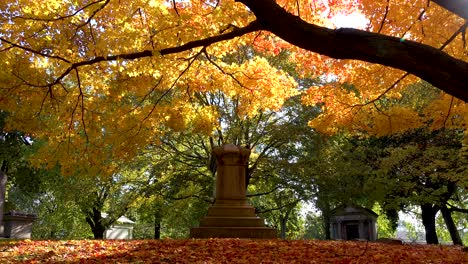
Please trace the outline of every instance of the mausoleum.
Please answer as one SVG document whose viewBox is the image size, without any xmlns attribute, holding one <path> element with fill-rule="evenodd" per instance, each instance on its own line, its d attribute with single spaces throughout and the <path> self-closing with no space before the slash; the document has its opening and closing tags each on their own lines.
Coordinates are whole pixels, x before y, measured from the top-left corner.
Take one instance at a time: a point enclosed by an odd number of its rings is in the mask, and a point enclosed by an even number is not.
<svg viewBox="0 0 468 264">
<path fill-rule="evenodd" d="M 332 239 L 353 240 L 366 240 L 373 241 L 377 239 L 376 221 L 378 216 L 376 213 L 369 209 L 363 207 L 352 205 L 336 207 L 331 213 L 330 222 L 330 234 Z"/>
<path fill-rule="evenodd" d="M 3 226 L 0 228 L 3 229 L 3 235 L 5 238 L 20 239 L 31 239 L 32 228 L 33 222 L 37 219 L 37 215 L 18 211 L 10 211 L 5 213 L 3 217 Z"/>
<path fill-rule="evenodd" d="M 107 239 L 132 239 L 133 237 L 133 229 L 135 222 L 124 216 L 122 216 L 117 219 L 115 223 L 111 225 L 112 226 L 105 230 L 104 234 L 104 238 Z M 106 218 L 108 214 L 102 213 L 102 217 Z"/>
</svg>

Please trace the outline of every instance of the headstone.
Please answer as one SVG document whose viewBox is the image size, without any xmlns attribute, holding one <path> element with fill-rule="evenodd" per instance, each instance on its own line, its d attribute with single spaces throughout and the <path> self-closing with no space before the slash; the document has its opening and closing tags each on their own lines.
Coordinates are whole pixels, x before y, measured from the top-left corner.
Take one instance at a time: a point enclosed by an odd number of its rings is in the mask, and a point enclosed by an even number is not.
<svg viewBox="0 0 468 264">
<path fill-rule="evenodd" d="M 277 230 L 266 226 L 263 218 L 258 217 L 255 213 L 255 208 L 248 203 L 246 196 L 246 188 L 245 173 L 248 163 L 250 150 L 232 144 L 228 144 L 214 149 L 213 153 L 217 161 L 216 187 L 215 190 L 215 203 L 209 207 L 208 213 L 200 222 L 199 227 L 195 227 L 190 230 L 190 236 L 193 238 L 259 238 L 268 239 L 277 238 Z"/>
</svg>

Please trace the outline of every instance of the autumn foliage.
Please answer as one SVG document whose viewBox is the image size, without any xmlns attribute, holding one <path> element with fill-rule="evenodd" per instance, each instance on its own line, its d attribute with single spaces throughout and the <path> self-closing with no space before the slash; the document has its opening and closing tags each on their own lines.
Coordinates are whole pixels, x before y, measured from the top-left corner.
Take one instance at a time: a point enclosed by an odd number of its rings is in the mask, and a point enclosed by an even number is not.
<svg viewBox="0 0 468 264">
<path fill-rule="evenodd" d="M 467 263 L 468 255 L 459 247 L 416 245 L 392 245 L 367 242 L 296 240 L 297 241 L 277 240 L 219 239 L 207 239 L 205 240 L 138 240 L 132 241 L 110 240 L 82 240 L 60 241 L 3 241 L 0 245 L 1 254 L 0 259 L 2 263 L 132 263 L 416 263 Z"/>
<path fill-rule="evenodd" d="M 34 164 L 54 166 L 58 161 L 62 166 L 62 174 L 69 174 L 82 168 L 83 174 L 111 175 L 117 166 L 116 161 L 130 160 L 139 149 L 150 144 L 157 144 L 160 137 L 170 130 L 209 134 L 219 126 L 218 110 L 194 102 L 197 96 L 211 92 L 222 92 L 228 97 L 239 101 L 239 116 L 248 117 L 260 111 L 278 110 L 287 98 L 298 93 L 298 78 L 320 78 L 327 81 L 322 85 L 304 87 L 303 102 L 311 105 L 322 104 L 322 115 L 309 124 L 320 132 L 331 133 L 343 130 L 366 134 L 379 135 L 402 132 L 428 123 L 436 129 L 445 126 L 458 126 L 466 124 L 467 108 L 464 102 L 442 93 L 423 109 L 382 102 L 400 99 L 407 84 L 419 83 L 419 79 L 400 70 L 360 61 L 338 60 L 300 48 L 267 30 L 261 13 L 254 6 L 255 1 L 191 1 L 137 0 L 122 4 L 118 1 L 19 1 L 0 2 L 0 109 L 10 113 L 6 129 L 22 131 L 38 139 L 47 139 L 48 143 L 35 157 Z M 462 66 L 467 59 L 463 19 L 431 1 L 418 0 L 409 2 L 353 0 L 331 1 L 276 1 L 284 11 L 299 17 L 303 21 L 318 26 L 324 32 L 349 25 L 338 22 L 345 17 L 360 18 L 360 24 L 350 25 L 368 32 L 401 39 L 401 43 L 412 41 L 436 48 L 459 60 Z M 288 71 L 271 63 L 265 57 L 288 53 L 286 63 L 296 66 Z M 246 46 L 253 47 L 252 51 L 242 54 L 241 49 Z M 393 47 L 383 46 L 378 52 L 387 53 Z M 355 87 L 354 91 L 341 88 L 349 83 Z M 263 1 L 270 6 L 277 5 L 272 1 Z M 313 39 L 315 43 L 327 42 L 322 39 Z"/>
</svg>

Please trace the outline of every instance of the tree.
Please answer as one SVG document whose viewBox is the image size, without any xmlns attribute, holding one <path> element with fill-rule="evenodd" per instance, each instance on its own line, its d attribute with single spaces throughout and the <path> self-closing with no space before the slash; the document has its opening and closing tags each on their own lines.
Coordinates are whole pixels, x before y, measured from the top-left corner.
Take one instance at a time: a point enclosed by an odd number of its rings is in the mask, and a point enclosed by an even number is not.
<svg viewBox="0 0 468 264">
<path fill-rule="evenodd" d="M 460 142 L 459 131 L 440 131 L 429 133 L 422 131 L 416 131 L 401 137 L 397 145 L 387 148 L 388 156 L 382 160 L 381 171 L 380 177 L 387 190 L 383 192 L 386 201 L 391 205 L 401 208 L 412 204 L 420 207 L 422 220 L 426 233 L 426 241 L 430 244 L 438 244 L 436 229 L 436 215 L 441 209 L 448 229 L 451 234 L 454 244 L 462 244 L 461 240 L 451 215 L 448 210 L 447 205 L 454 195 L 458 188 L 465 189 L 467 183 L 465 173 L 460 168 L 459 156 Z"/>
<path fill-rule="evenodd" d="M 36 214 L 37 218 L 34 223 L 31 236 L 34 238 L 45 239 L 80 239 L 93 237 L 91 230 L 85 221 L 85 217 L 81 214 L 81 210 L 75 199 L 70 198 L 72 190 L 66 184 L 71 178 L 65 178 L 59 173 L 60 169 L 56 168 L 49 170 L 43 170 L 26 166 L 22 166 L 10 181 L 8 193 L 8 202 L 12 209 Z M 82 194 L 86 193 L 83 190 Z"/>
<path fill-rule="evenodd" d="M 277 228 L 280 239 L 293 238 L 299 238 L 302 232 L 302 220 L 300 214 L 300 210 L 302 206 L 302 202 L 310 199 L 307 194 L 308 185 L 300 183 L 300 175 L 295 174 L 287 175 L 294 171 L 287 169 L 283 169 L 278 166 L 270 166 L 268 175 L 261 175 L 266 171 L 262 167 L 256 172 L 257 176 L 250 186 L 248 196 L 253 205 L 256 209 L 256 213 L 265 218 L 268 224 Z M 277 161 L 280 163 L 285 163 L 280 160 Z"/>
<path fill-rule="evenodd" d="M 376 204 L 372 210 L 379 215 L 377 219 L 377 237 L 380 238 L 394 238 L 397 230 L 397 223 L 393 223 L 394 220 L 389 218 L 382 209 L 380 205 Z"/>
<path fill-rule="evenodd" d="M 304 238 L 307 239 L 326 239 L 326 234 L 325 227 L 323 223 L 323 217 L 312 212 L 308 212 L 305 218 L 305 231 Z"/>
<path fill-rule="evenodd" d="M 110 177 L 97 175 L 86 178 L 77 176 L 69 176 L 70 180 L 66 182 L 66 188 L 72 196 L 82 213 L 86 222 L 90 227 L 95 239 L 103 239 L 105 230 L 111 226 L 120 217 L 125 214 L 142 195 L 147 191 L 150 179 L 140 176 L 141 170 L 129 170 L 122 166 L 118 173 L 116 173 Z"/>
<path fill-rule="evenodd" d="M 137 156 L 132 167 L 138 170 L 140 175 L 146 175 L 147 180 L 146 184 L 147 188 L 137 202 L 138 206 L 131 210 L 136 217 L 138 223 L 151 224 L 153 238 L 158 239 L 165 237 L 176 238 L 187 238 L 189 234 L 189 228 L 195 225 L 204 214 L 208 206 L 212 201 L 213 185 L 211 173 L 207 164 L 199 154 L 204 152 L 200 147 L 200 141 L 186 141 L 188 137 L 174 135 L 174 139 L 161 145 L 150 147 Z M 193 143 L 187 148 L 186 142 Z M 167 138 L 162 141 L 170 140 Z"/>
<path fill-rule="evenodd" d="M 311 135 L 304 136 L 300 142 L 296 144 L 296 149 L 295 156 L 290 160 L 296 160 L 293 164 L 284 167 L 290 167 L 294 166 L 296 170 L 289 168 L 288 171 L 300 171 L 300 173 L 291 173 L 291 177 L 296 181 L 298 186 L 307 193 L 307 201 L 316 207 L 320 214 L 310 219 L 314 220 L 320 216 L 322 225 L 321 230 L 325 239 L 330 239 L 330 219 L 332 210 L 338 206 L 354 204 L 369 208 L 372 208 L 378 196 L 371 180 L 373 173 L 374 165 L 377 153 L 373 147 L 364 140 L 351 137 L 342 134 L 331 137 L 323 136 L 317 138 L 314 144 Z"/>
<path fill-rule="evenodd" d="M 374 149 L 374 155 L 367 155 L 367 163 L 375 170 L 383 170 L 393 176 L 379 176 L 384 178 L 382 184 L 369 182 L 375 187 L 375 195 L 387 193 L 388 197 L 380 200 L 386 214 L 395 225 L 398 218 L 398 211 L 417 200 L 416 204 L 421 207 L 421 215 L 426 231 L 428 243 L 438 243 L 435 227 L 435 218 L 439 210 L 443 211 L 448 229 L 454 244 L 462 244 L 461 240 L 447 205 L 452 196 L 457 189 L 466 186 L 463 163 L 456 161 L 460 146 L 459 137 L 464 129 L 465 103 L 457 101 L 452 97 L 442 93 L 427 83 L 423 82 L 409 85 L 402 81 L 400 90 L 401 96 L 392 97 L 386 94 L 368 102 L 376 109 L 364 109 L 366 98 L 354 84 L 348 83 L 343 85 L 335 86 L 335 91 L 324 89 L 324 94 L 331 92 L 328 96 L 337 95 L 335 101 L 344 108 L 337 107 L 330 109 L 325 106 L 320 117 L 311 121 L 312 125 L 329 133 L 344 131 L 362 138 L 368 138 L 366 145 L 369 150 Z M 387 155 L 397 158 L 400 154 L 404 156 L 398 158 L 402 163 L 394 164 L 393 171 L 388 171 L 388 166 L 381 166 L 393 158 L 386 157 L 381 164 L 381 159 Z M 420 154 L 403 154 L 411 148 L 421 150 Z M 361 106 L 352 99 L 363 99 Z M 333 127 L 328 124 L 330 119 L 335 120 Z M 390 188 L 392 182 L 388 177 L 396 181 L 394 186 Z M 348 109 L 349 113 L 338 111 Z M 435 171 L 425 171 L 429 168 L 435 169 Z M 426 194 L 434 192 L 434 197 Z M 453 136 L 453 141 L 447 139 Z M 421 168 L 419 172 L 414 168 Z M 389 188 L 393 190 L 388 193 Z"/>
<path fill-rule="evenodd" d="M 389 181 L 384 180 L 387 191 L 380 189 L 382 194 L 393 188 L 388 197 L 381 200 L 384 208 L 392 219 L 397 216 L 397 212 L 409 204 L 415 203 L 421 207 L 421 214 L 428 238 L 428 243 L 437 243 L 437 238 L 435 230 L 435 216 L 441 210 L 453 240 L 454 244 L 461 244 L 461 240 L 450 213 L 447 207 L 447 202 L 459 188 L 465 188 L 466 179 L 463 175 L 465 168 L 458 158 L 460 151 L 460 136 L 464 128 L 464 121 L 458 118 L 463 113 L 457 113 L 458 104 L 453 101 L 447 105 L 441 101 L 449 99 L 425 82 L 412 85 L 408 85 L 401 90 L 405 93 L 399 98 L 390 98 L 385 96 L 374 102 L 379 106 L 380 112 L 372 116 L 368 123 L 359 125 L 358 134 L 363 135 L 375 134 L 380 137 L 371 140 L 382 149 L 376 155 L 383 158 L 383 162 L 374 168 L 379 170 L 389 172 L 397 182 L 392 188 Z M 387 110 L 392 109 L 399 109 L 400 113 L 394 116 Z M 392 164 L 391 160 L 403 163 L 393 165 L 393 170 L 386 165 Z M 428 193 L 432 193 L 437 190 L 432 198 Z M 349 130 L 353 131 L 353 126 L 350 126 Z M 425 171 L 429 168 L 435 171 Z M 438 117 L 432 113 L 438 113 Z M 419 172 L 415 168 L 421 168 Z"/>
<path fill-rule="evenodd" d="M 99 169 L 111 176 L 115 167 L 103 161 L 103 157 L 129 160 L 137 151 L 150 142 L 155 142 L 170 129 L 181 131 L 191 123 L 199 109 L 186 104 L 193 98 L 194 93 L 221 90 L 231 97 L 239 97 L 245 113 L 254 113 L 259 109 L 277 110 L 295 90 L 296 82 L 286 72 L 273 67 L 263 58 L 257 56 L 240 63 L 226 63 L 226 54 L 250 43 L 257 49 L 275 55 L 282 51 L 287 51 L 302 76 L 320 77 L 327 73 L 344 81 L 350 76 L 365 74 L 359 69 L 371 69 L 368 73 L 388 70 L 354 61 L 350 63 L 332 59 L 355 59 L 389 66 L 414 74 L 462 100 L 468 99 L 466 88 L 468 67 L 464 46 L 466 22 L 431 2 L 421 1 L 400 7 L 390 1 L 363 1 L 355 5 L 350 1 L 325 2 L 315 3 L 312 9 L 305 1 L 244 0 L 240 1 L 135 1 L 125 6 L 117 2 L 100 0 L 95 2 L 77 1 L 58 5 L 49 1 L 19 1 L 17 5 L 7 1 L 0 4 L 1 21 L 0 54 L 1 67 L 0 82 L 2 86 L 0 108 L 10 110 L 8 129 L 17 129 L 50 140 L 47 149 L 39 152 L 37 162 L 53 164 L 61 161 L 64 174 L 69 174 L 78 165 L 87 170 Z M 370 21 L 367 31 L 354 29 L 333 29 L 332 18 L 346 12 L 364 14 Z M 393 89 L 392 85 L 405 73 L 392 71 L 386 78 L 381 79 L 380 86 L 364 85 L 357 86 L 367 102 Z M 209 119 L 215 111 L 204 110 L 203 118 Z M 433 1 L 453 10 L 445 1 Z"/>
<path fill-rule="evenodd" d="M 468 230 L 467 211 L 458 210 L 466 206 L 466 190 L 459 188 L 452 198 L 452 199 L 447 206 L 449 209 L 444 212 L 442 207 L 441 212 L 437 218 L 437 235 L 444 241 L 450 241 L 457 245 L 468 245 L 468 237 L 465 230 Z"/>
<path fill-rule="evenodd" d="M 410 41 L 403 41 L 399 38 L 383 36 L 378 34 L 352 29 L 345 29 L 331 30 L 311 24 L 288 12 L 274 1 L 270 0 L 255 1 L 241 0 L 256 16 L 260 28 L 271 32 L 290 43 L 299 47 L 340 59 L 355 59 L 377 63 L 400 69 L 416 75 L 451 94 L 465 100 L 467 96 L 463 94 L 460 87 L 464 87 L 467 83 L 466 76 L 468 69 L 468 63 L 450 57 L 435 48 Z M 457 75 L 461 77 L 453 87 L 449 88 L 450 84 L 445 83 L 445 78 L 432 77 L 426 76 L 431 74 L 426 67 L 428 61 L 437 61 L 436 65 L 456 64 L 456 69 L 446 71 L 449 76 Z M 380 50 L 385 47 L 386 53 Z M 439 5 L 445 1 L 438 1 Z M 436 56 L 428 55 L 431 53 Z"/>
<path fill-rule="evenodd" d="M 186 198 L 197 198 L 201 200 L 212 200 L 214 175 L 216 171 L 215 161 L 211 153 L 214 146 L 229 142 L 246 146 L 252 149 L 250 160 L 247 170 L 247 185 L 256 207 L 261 206 L 258 213 L 264 212 L 272 222 L 282 227 L 284 238 L 286 234 L 286 226 L 290 226 L 289 219 L 298 220 L 297 206 L 300 201 L 307 199 L 304 195 L 298 195 L 299 192 L 304 193 L 306 188 L 301 188 L 300 178 L 295 171 L 289 169 L 290 165 L 288 161 L 291 157 L 291 147 L 299 142 L 302 130 L 307 130 L 314 135 L 306 125 L 305 119 L 300 120 L 295 115 L 293 109 L 299 105 L 298 97 L 287 103 L 280 114 L 271 111 L 261 112 L 249 117 L 238 116 L 239 101 L 230 99 L 222 93 L 208 93 L 203 95 L 199 94 L 192 102 L 220 109 L 219 121 L 221 125 L 212 134 L 202 135 L 194 133 L 190 130 L 171 133 L 161 139 L 161 143 L 146 152 L 155 159 L 148 159 L 148 163 L 155 169 L 165 167 L 160 173 L 168 175 L 168 181 L 163 190 L 158 191 L 159 182 L 154 185 L 154 195 L 163 194 L 164 203 L 166 207 L 176 204 L 175 200 Z M 175 223 L 175 219 L 170 218 L 170 210 L 162 209 L 165 215 L 161 215 L 161 221 Z M 304 111 L 303 115 L 309 116 L 315 111 Z M 282 192 L 286 192 L 294 197 L 283 196 L 279 197 Z M 266 205 L 267 201 L 271 201 L 278 205 Z M 159 164 L 164 162 L 172 164 L 169 166 Z M 313 141 L 311 137 L 307 139 Z"/>
</svg>

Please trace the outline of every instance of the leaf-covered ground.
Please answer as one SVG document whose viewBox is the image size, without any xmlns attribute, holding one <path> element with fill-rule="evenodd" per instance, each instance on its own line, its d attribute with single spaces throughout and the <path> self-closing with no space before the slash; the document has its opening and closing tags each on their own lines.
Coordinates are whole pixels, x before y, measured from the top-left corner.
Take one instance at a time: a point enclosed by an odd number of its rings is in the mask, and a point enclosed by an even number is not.
<svg viewBox="0 0 468 264">
<path fill-rule="evenodd" d="M 95 240 L 41 241 L 22 240 L 14 241 L 4 240 L 0 241 L 0 263 L 458 263 L 468 263 L 468 253 L 464 253 L 460 247 L 417 245 L 391 245 L 378 243 L 358 242 L 302 240 L 258 240 L 236 239 L 205 239 L 203 240 L 134 240 L 130 241 L 114 240 Z"/>
</svg>

